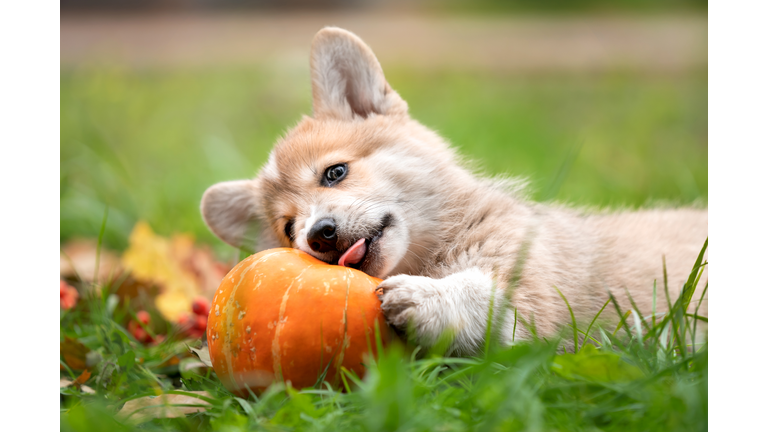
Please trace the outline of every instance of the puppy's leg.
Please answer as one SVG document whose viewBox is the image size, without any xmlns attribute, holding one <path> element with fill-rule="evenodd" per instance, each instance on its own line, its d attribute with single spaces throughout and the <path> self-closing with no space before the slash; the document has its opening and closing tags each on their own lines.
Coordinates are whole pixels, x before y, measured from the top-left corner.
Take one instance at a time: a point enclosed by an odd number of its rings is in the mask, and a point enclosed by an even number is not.
<svg viewBox="0 0 768 432">
<path fill-rule="evenodd" d="M 379 296 L 382 301 L 382 309 L 390 324 L 399 329 L 407 330 L 410 325 L 418 344 L 427 347 L 432 346 L 442 334 L 448 332 L 455 337 L 448 353 L 464 355 L 477 353 L 483 345 L 485 339 L 492 296 L 494 307 L 494 332 L 500 321 L 500 317 L 505 308 L 506 303 L 502 289 L 494 289 L 494 281 L 492 276 L 476 268 L 471 268 L 440 279 L 419 276 L 399 275 L 388 278 L 379 285 Z M 508 308 L 501 330 L 501 343 L 508 343 L 512 341 L 513 323 Z"/>
</svg>

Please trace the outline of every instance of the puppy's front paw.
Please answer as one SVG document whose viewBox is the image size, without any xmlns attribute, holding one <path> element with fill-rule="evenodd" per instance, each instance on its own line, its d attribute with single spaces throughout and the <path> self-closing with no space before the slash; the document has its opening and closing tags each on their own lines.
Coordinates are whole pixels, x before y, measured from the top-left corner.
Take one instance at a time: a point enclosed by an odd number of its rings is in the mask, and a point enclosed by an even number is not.
<svg viewBox="0 0 768 432">
<path fill-rule="evenodd" d="M 382 303 L 382 310 L 390 325 L 402 331 L 407 330 L 409 323 L 416 332 L 417 343 L 429 343 L 435 333 L 442 329 L 432 328 L 439 321 L 434 314 L 440 312 L 432 310 L 436 306 L 434 301 L 437 291 L 435 286 L 436 280 L 427 277 L 404 275 L 397 275 L 387 279 L 378 286 L 377 293 Z"/>
</svg>

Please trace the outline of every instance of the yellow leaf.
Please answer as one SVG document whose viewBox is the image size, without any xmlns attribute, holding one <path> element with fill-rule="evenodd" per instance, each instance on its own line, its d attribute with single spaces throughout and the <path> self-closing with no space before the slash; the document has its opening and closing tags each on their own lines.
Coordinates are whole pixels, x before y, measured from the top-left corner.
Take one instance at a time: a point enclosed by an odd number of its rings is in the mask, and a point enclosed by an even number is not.
<svg viewBox="0 0 768 432">
<path fill-rule="evenodd" d="M 181 316 L 189 313 L 191 306 L 191 298 L 181 292 L 175 291 L 167 291 L 158 295 L 155 299 L 155 305 L 166 319 L 172 322 L 176 322 Z"/>
<path fill-rule="evenodd" d="M 190 310 L 192 301 L 201 291 L 194 276 L 182 266 L 182 262 L 180 258 L 190 254 L 193 247 L 193 240 L 190 236 L 178 235 L 172 240 L 156 235 L 146 222 L 140 221 L 135 226 L 129 238 L 129 247 L 122 256 L 122 265 L 130 270 L 137 279 L 154 282 L 161 287 L 162 292 L 156 299 L 156 306 L 166 320 L 175 321 Z"/>
</svg>

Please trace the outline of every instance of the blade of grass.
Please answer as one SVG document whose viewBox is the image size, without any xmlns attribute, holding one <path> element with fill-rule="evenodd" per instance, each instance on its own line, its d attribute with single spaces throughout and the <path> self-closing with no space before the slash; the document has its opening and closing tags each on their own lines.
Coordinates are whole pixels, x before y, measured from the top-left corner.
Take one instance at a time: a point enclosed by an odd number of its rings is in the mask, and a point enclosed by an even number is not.
<svg viewBox="0 0 768 432">
<path fill-rule="evenodd" d="M 374 331 L 375 341 L 377 353 L 376 352 L 377 358 L 377 362 L 378 360 L 378 356 L 382 355 L 383 353 L 383 341 L 381 335 L 381 331 L 378 320 L 374 321 Z"/>
<path fill-rule="evenodd" d="M 350 393 L 351 391 L 350 387 L 346 379 L 345 374 L 345 369 L 342 365 L 341 369 L 341 373 L 339 375 L 341 378 L 344 388 L 347 393 Z"/>
<path fill-rule="evenodd" d="M 484 356 L 487 358 L 490 351 L 491 344 L 494 304 L 497 286 L 495 277 L 494 280 L 491 291 L 491 295 L 489 305 L 488 316 L 486 326 L 484 350 Z"/>
<path fill-rule="evenodd" d="M 650 328 L 647 323 L 642 317 L 642 314 L 639 308 L 635 302 L 626 286 L 624 288 L 631 306 L 632 308 L 638 316 L 638 318 L 642 324 L 642 327 L 646 329 L 646 331 L 650 331 Z M 638 334 L 638 338 L 642 338 L 642 334 Z"/>
<path fill-rule="evenodd" d="M 652 328 L 654 328 L 655 330 L 656 324 L 657 302 L 657 282 L 654 278 L 653 285 L 652 310 Z"/>
<path fill-rule="evenodd" d="M 551 183 L 541 201 L 548 201 L 556 197 L 571 169 L 574 164 L 576 159 L 579 154 L 584 142 L 583 139 L 576 142 L 571 146 L 570 146 L 566 155 Z"/>
<path fill-rule="evenodd" d="M 587 339 L 591 339 L 592 340 L 599 345 L 602 345 L 598 340 L 579 329 L 578 332 L 584 335 L 584 342 L 582 343 L 580 348 L 579 351 L 582 349 L 585 344 Z"/>
<path fill-rule="evenodd" d="M 703 316 L 701 316 L 694 314 L 688 314 L 687 312 L 686 316 L 694 319 L 695 320 L 699 320 L 708 323 L 708 318 Z"/>
<path fill-rule="evenodd" d="M 687 311 L 689 305 L 697 282 L 700 275 L 699 270 L 702 265 L 703 257 L 706 252 L 708 245 L 708 237 L 704 243 L 691 272 L 684 286 L 684 290 L 682 294 L 683 298 L 683 311 Z"/>
<path fill-rule="evenodd" d="M 639 340 L 642 339 L 643 330 L 643 326 L 641 323 L 643 322 L 639 314 L 633 309 L 630 310 L 630 311 L 634 321 L 634 325 L 636 334 Z"/>
<path fill-rule="evenodd" d="M 593 325 L 601 314 L 610 301 L 610 297 L 603 305 L 599 311 L 592 320 L 587 328 L 587 330 L 585 334 L 587 337 L 591 337 L 589 335 L 591 329 Z"/>
<path fill-rule="evenodd" d="M 628 310 L 623 316 L 616 328 L 612 334 L 614 337 L 618 331 L 623 327 L 627 317 L 630 315 L 631 311 L 632 310 Z"/>
<path fill-rule="evenodd" d="M 697 318 L 699 316 L 698 312 L 708 288 L 708 282 L 707 282 L 704 289 L 703 290 L 700 298 L 695 309 L 694 314 Z M 697 331 L 697 326 L 698 320 L 694 320 L 693 337 L 694 342 L 696 337 Z M 705 317 L 705 322 L 707 322 L 706 319 Z M 694 347 L 694 351 L 695 353 L 695 349 Z"/>
<path fill-rule="evenodd" d="M 517 287 L 521 279 L 525 262 L 526 262 L 531 244 L 536 235 L 536 225 L 532 224 L 527 227 L 523 240 L 518 250 L 512 270 L 510 278 L 502 295 L 499 299 L 501 307 L 498 307 L 499 315 L 496 322 L 502 323 L 494 333 L 494 339 L 501 341 L 503 337 L 499 334 L 503 329 L 503 324 L 506 319 L 506 315 L 512 303 L 513 292 Z"/>
<path fill-rule="evenodd" d="M 665 293 L 668 309 L 668 316 L 673 309 L 671 300 L 669 295 L 668 276 L 665 257 L 666 256 L 662 255 L 663 273 L 664 287 Z"/>
<path fill-rule="evenodd" d="M 679 308 L 676 312 L 681 322 L 679 326 L 679 342 L 680 350 L 684 358 L 687 356 L 686 331 L 690 329 L 690 321 L 685 317 L 696 287 L 700 278 L 704 271 L 702 263 L 708 246 L 708 237 L 705 241 L 687 280 L 683 286 L 680 296 L 677 303 L 680 303 Z"/>
<path fill-rule="evenodd" d="M 98 283 L 98 276 L 100 261 L 100 253 L 107 222 L 108 214 L 109 207 L 107 205 L 105 208 L 97 242 L 95 264 L 94 269 L 93 282 L 94 288 Z"/>
<path fill-rule="evenodd" d="M 574 354 L 579 351 L 578 336 L 578 330 L 574 313 L 567 299 L 557 287 L 553 285 L 554 288 L 563 300 L 568 308 L 571 318 L 572 322 L 574 343 Z"/>
<path fill-rule="evenodd" d="M 609 298 L 613 304 L 617 312 L 617 314 L 621 319 L 616 329 L 614 330 L 613 335 L 615 336 L 619 329 L 623 327 L 627 317 L 629 316 L 629 311 L 625 314 L 623 314 L 619 305 L 617 301 L 613 295 L 609 290 L 608 292 Z M 632 336 L 628 329 L 626 327 L 625 329 L 628 337 L 631 341 Z"/>
<path fill-rule="evenodd" d="M 665 256 L 662 254 L 663 272 L 664 284 L 666 300 L 668 305 L 668 313 L 666 318 L 665 316 L 665 321 L 669 321 L 671 325 L 672 335 L 672 340 L 669 347 L 673 349 L 677 346 L 680 345 L 679 340 L 678 324 L 675 316 L 676 314 L 676 305 L 679 303 L 680 297 L 673 307 L 669 293 L 668 275 Z"/>
<path fill-rule="evenodd" d="M 669 342 L 669 332 L 672 325 L 672 323 L 670 322 L 666 322 L 666 324 L 661 324 L 663 325 L 659 340 L 659 343 L 668 354 Z"/>
<path fill-rule="evenodd" d="M 701 277 L 704 271 L 704 267 L 708 264 L 706 263 L 702 263 L 699 269 L 698 274 L 693 284 L 691 291 L 691 298 L 699 282 Z M 697 328 L 696 327 L 697 322 L 694 318 L 693 329 L 689 329 L 691 334 L 692 342 L 692 351 L 695 352 L 696 350 L 695 345 L 696 345 L 695 341 L 696 333 Z M 687 311 L 688 307 L 683 309 L 686 319 L 686 324 L 689 325 L 689 321 L 687 318 L 692 316 Z M 701 302 L 699 301 L 696 306 L 694 315 L 696 315 Z"/>
<path fill-rule="evenodd" d="M 517 308 L 514 308 L 514 319 L 513 330 L 512 341 L 514 344 L 516 333 L 516 328 L 518 319 L 517 314 Z"/>
</svg>

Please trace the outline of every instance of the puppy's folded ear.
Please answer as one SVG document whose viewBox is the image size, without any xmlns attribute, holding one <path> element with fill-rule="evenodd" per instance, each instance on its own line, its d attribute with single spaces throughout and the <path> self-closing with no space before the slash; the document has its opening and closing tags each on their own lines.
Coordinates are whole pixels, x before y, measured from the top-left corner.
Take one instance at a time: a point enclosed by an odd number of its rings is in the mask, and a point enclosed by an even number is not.
<svg viewBox="0 0 768 432">
<path fill-rule="evenodd" d="M 202 197 L 201 206 L 201 211 L 204 221 L 212 232 L 225 242 L 237 248 L 253 251 L 256 245 L 256 240 L 260 232 L 259 223 L 259 199 L 258 186 L 256 180 L 239 180 L 218 183 L 208 188 Z"/>
<path fill-rule="evenodd" d="M 367 118 L 370 114 L 394 115 L 407 115 L 407 105 L 386 81 L 381 66 L 370 48 L 358 37 L 352 33 L 336 27 L 326 27 L 319 31 L 313 39 L 310 59 L 312 80 L 313 106 L 315 118 L 332 118 L 351 120 L 356 116 Z"/>
</svg>

